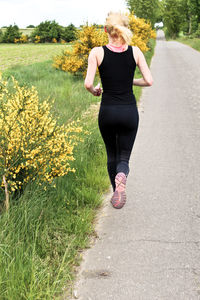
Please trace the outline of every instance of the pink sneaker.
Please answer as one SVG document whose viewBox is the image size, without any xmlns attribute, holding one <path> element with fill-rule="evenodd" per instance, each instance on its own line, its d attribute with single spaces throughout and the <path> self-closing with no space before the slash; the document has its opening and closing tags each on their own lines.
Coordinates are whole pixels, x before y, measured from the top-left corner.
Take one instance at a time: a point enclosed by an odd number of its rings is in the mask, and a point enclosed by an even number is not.
<svg viewBox="0 0 200 300">
<path fill-rule="evenodd" d="M 126 180 L 127 178 L 125 174 L 126 173 L 120 172 L 115 176 L 115 181 L 116 187 L 113 195 L 110 201 L 111 201 L 112 204 L 114 208 L 122 208 L 126 202 L 126 195 L 125 191 L 126 185 Z"/>
</svg>

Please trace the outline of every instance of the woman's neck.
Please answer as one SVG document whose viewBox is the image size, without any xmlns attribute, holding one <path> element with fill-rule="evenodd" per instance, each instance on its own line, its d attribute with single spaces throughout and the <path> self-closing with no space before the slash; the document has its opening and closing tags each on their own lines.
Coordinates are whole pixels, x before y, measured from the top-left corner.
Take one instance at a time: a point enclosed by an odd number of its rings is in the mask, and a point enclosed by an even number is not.
<svg viewBox="0 0 200 300">
<path fill-rule="evenodd" d="M 122 52 L 126 50 L 127 49 L 127 45 L 125 44 L 120 43 L 122 42 L 117 42 L 109 40 L 109 44 L 108 42 L 107 47 L 111 50 L 115 52 Z"/>
<path fill-rule="evenodd" d="M 118 47 L 125 46 L 125 44 L 121 44 L 123 43 L 119 40 L 115 40 L 109 39 L 109 44 L 115 46 L 113 47 Z"/>
</svg>

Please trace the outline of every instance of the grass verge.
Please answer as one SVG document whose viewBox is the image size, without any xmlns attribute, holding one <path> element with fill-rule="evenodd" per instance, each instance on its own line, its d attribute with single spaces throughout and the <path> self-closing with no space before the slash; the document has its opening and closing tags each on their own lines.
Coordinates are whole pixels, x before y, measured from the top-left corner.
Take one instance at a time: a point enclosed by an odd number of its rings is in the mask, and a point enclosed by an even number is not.
<svg viewBox="0 0 200 300">
<path fill-rule="evenodd" d="M 190 38 L 184 37 L 180 37 L 175 40 L 182 43 L 183 43 L 190 46 L 191 47 L 199 51 L 200 51 L 200 38 Z"/>
</svg>

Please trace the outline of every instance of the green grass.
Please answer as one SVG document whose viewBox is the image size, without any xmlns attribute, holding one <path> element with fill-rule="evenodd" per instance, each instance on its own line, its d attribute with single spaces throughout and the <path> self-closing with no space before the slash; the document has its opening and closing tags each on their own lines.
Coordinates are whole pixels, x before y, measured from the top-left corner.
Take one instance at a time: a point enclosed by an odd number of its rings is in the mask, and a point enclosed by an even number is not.
<svg viewBox="0 0 200 300">
<path fill-rule="evenodd" d="M 43 61 L 52 59 L 52 57 L 59 54 L 65 49 L 69 47 L 70 47 L 70 45 L 56 44 L 49 43 L 39 44 L 30 44 L 32 43 L 22 44 L 0 43 L 0 71 L 3 71 L 10 67 L 12 67 L 16 65 L 27 65 L 32 64 L 35 62 L 41 62 Z"/>
<path fill-rule="evenodd" d="M 49 97 L 50 101 L 55 99 L 54 109 L 55 113 L 59 116 L 62 122 L 70 121 L 80 116 L 82 112 L 86 110 L 91 103 L 95 103 L 100 101 L 100 98 L 96 97 L 89 93 L 84 87 L 84 81 L 83 77 L 78 76 L 74 76 L 63 71 L 54 69 L 52 66 L 52 60 L 32 64 L 25 67 L 23 66 L 16 66 L 7 70 L 3 74 L 7 80 L 12 75 L 17 79 L 20 85 L 25 85 L 29 87 L 33 85 L 37 88 L 39 96 L 43 100 Z M 97 84 L 97 78 L 96 81 Z"/>
<path fill-rule="evenodd" d="M 167 35 L 167 30 L 168 29 L 164 28 L 163 29 L 165 33 L 165 37 L 167 41 L 174 41 L 174 40 L 187 45 L 199 51 L 200 51 L 200 38 L 195 38 L 187 36 L 184 36 L 183 32 L 181 32 L 179 33 L 179 37 L 178 37 L 175 39 L 172 38 Z"/>
<path fill-rule="evenodd" d="M 12 199 L 10 211 L 0 215 L 0 300 L 30 300 L 59 299 L 64 290 L 68 291 L 75 277 L 77 267 L 81 261 L 81 251 L 88 247 L 91 235 L 95 235 L 94 225 L 96 213 L 102 202 L 102 196 L 110 186 L 106 165 L 107 158 L 105 148 L 98 127 L 97 118 L 99 97 L 93 97 L 83 88 L 83 78 L 75 77 L 51 67 L 52 61 L 46 61 L 26 66 L 16 66 L 5 71 L 2 77 L 9 78 L 12 74 L 22 85 L 36 85 L 41 101 L 50 95 L 50 100 L 55 99 L 54 111 L 60 118 L 61 123 L 80 117 L 83 112 L 88 110 L 88 116 L 82 120 L 83 127 L 90 131 L 91 135 L 86 136 L 84 143 L 80 143 L 74 151 L 76 160 L 72 162 L 77 172 L 68 174 L 62 178 L 57 179 L 57 189 L 49 188 L 45 191 L 34 183 L 28 185 L 23 195 L 17 200 Z M 136 97 L 138 100 L 142 88 L 134 87 Z M 147 61 L 150 62 L 153 51 L 146 54 Z M 136 77 L 141 77 L 137 70 Z"/>
<path fill-rule="evenodd" d="M 101 205 L 101 195 L 109 187 L 109 182 L 106 176 L 106 159 L 105 154 L 100 136 L 93 123 L 89 127 L 92 132 L 84 145 L 80 145 L 77 150 L 76 161 L 75 165 L 77 170 L 76 174 L 70 173 L 58 181 L 56 190 L 50 189 L 46 192 L 34 185 L 28 187 L 23 196 L 16 202 L 12 203 L 9 214 L 2 214 L 0 221 L 0 225 L 2 229 L 0 236 L 1 243 L 0 248 L 0 299 L 8 299 L 12 300 L 25 299 L 31 300 L 42 299 L 53 299 L 53 295 L 58 296 L 69 281 L 73 280 L 73 267 L 79 263 L 78 252 L 87 246 L 88 240 L 93 231 L 93 222 L 96 210 Z"/>
<path fill-rule="evenodd" d="M 183 43 L 190 46 L 191 47 L 199 51 L 200 51 L 200 38 L 192 38 L 184 37 L 180 37 L 175 40 L 182 43 Z"/>
</svg>

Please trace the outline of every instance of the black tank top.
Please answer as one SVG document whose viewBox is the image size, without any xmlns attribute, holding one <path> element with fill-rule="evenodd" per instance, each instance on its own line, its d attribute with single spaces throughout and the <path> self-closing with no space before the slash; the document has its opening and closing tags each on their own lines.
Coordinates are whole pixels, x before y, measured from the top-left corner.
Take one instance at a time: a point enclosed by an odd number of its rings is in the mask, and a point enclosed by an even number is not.
<svg viewBox="0 0 200 300">
<path fill-rule="evenodd" d="M 136 63 L 133 55 L 133 51 L 132 46 L 128 45 L 128 50 L 121 52 L 115 52 L 109 49 L 105 45 L 103 46 L 104 52 L 104 57 L 102 62 L 99 67 L 98 67 L 102 84 L 103 90 L 101 101 L 101 104 L 105 105 L 108 104 L 136 104 L 135 96 L 133 93 L 133 80 L 136 67 Z"/>
</svg>

